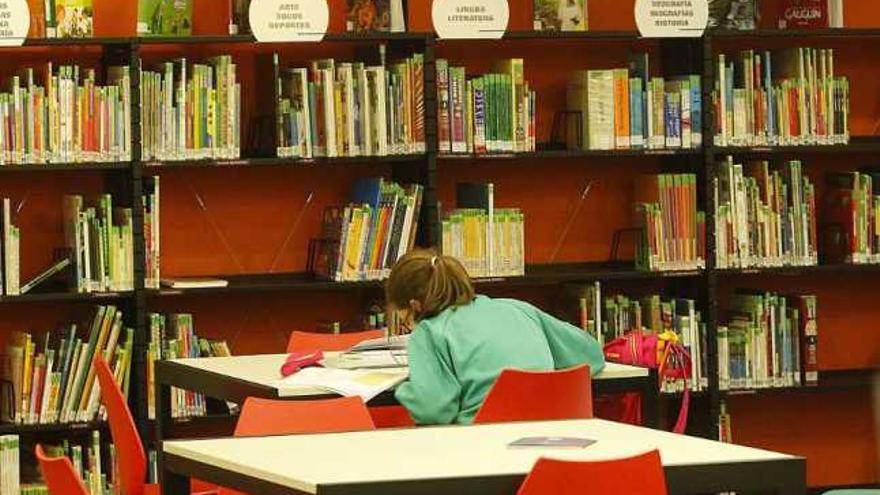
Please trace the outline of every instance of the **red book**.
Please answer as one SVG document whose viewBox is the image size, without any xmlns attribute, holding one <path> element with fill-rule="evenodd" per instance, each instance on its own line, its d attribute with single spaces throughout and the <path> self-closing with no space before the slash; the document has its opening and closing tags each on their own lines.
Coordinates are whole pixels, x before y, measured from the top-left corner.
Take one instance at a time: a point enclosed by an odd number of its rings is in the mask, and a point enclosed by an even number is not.
<svg viewBox="0 0 880 495">
<path fill-rule="evenodd" d="M 815 295 L 805 295 L 798 298 L 800 317 L 800 330 L 802 384 L 814 386 L 818 384 L 818 376 L 819 370 L 817 349 L 818 345 L 817 304 L 817 299 Z"/>
<path fill-rule="evenodd" d="M 828 5 L 827 0 L 785 0 L 781 3 L 778 19 L 778 25 L 780 29 L 816 29 L 829 27 Z"/>
</svg>

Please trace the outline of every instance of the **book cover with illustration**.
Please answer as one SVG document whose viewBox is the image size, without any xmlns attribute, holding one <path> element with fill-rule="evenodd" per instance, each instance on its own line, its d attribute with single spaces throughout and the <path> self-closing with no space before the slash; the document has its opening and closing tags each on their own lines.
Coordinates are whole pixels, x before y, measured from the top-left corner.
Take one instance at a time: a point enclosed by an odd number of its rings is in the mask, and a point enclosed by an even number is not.
<svg viewBox="0 0 880 495">
<path fill-rule="evenodd" d="M 251 34 L 249 19 L 250 0 L 230 0 L 231 4 L 232 20 L 229 34 L 234 35 L 242 35 Z"/>
<path fill-rule="evenodd" d="M 138 9 L 138 20 L 137 29 L 138 35 L 169 36 L 186 36 L 191 34 L 192 16 L 192 0 L 139 0 Z"/>
<path fill-rule="evenodd" d="M 55 0 L 55 13 L 56 33 L 57 37 L 89 37 L 93 35 L 93 19 L 92 0 Z"/>
<path fill-rule="evenodd" d="M 588 29 L 587 0 L 534 0 L 534 29 L 539 30 L 562 31 L 584 31 Z"/>
<path fill-rule="evenodd" d="M 348 0 L 347 30 L 356 32 L 379 31 L 387 32 L 391 30 L 391 15 L 390 0 Z"/>
<path fill-rule="evenodd" d="M 758 12 L 757 5 L 757 0 L 709 0 L 709 18 L 708 27 L 738 30 L 752 30 L 756 29 Z"/>
</svg>

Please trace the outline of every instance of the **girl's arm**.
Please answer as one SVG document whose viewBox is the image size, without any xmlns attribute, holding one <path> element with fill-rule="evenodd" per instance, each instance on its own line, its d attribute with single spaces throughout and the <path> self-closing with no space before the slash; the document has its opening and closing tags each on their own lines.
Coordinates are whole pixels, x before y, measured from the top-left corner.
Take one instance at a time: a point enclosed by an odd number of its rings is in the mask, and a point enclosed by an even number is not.
<svg viewBox="0 0 880 495">
<path fill-rule="evenodd" d="M 446 356 L 438 352 L 443 347 L 437 345 L 427 324 L 422 322 L 410 337 L 408 345 L 409 379 L 398 386 L 395 395 L 397 399 L 408 411 L 417 424 L 449 424 L 455 421 L 460 411 L 460 399 L 461 389 Z"/>
<path fill-rule="evenodd" d="M 563 369 L 587 363 L 590 367 L 593 377 L 604 369 L 605 363 L 603 350 L 596 339 L 587 332 L 575 326 L 554 317 L 527 303 L 521 301 L 509 300 L 514 304 L 539 323 L 548 342 L 557 369 Z"/>
</svg>

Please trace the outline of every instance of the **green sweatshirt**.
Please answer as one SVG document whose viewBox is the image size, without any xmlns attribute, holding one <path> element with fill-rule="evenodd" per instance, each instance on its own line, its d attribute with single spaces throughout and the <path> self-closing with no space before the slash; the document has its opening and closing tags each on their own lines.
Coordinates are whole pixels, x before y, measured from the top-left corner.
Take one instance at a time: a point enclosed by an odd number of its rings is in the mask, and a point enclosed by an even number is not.
<svg viewBox="0 0 880 495">
<path fill-rule="evenodd" d="M 396 397 L 418 424 L 470 424 L 502 369 L 545 370 L 562 369 L 588 363 L 594 376 L 604 368 L 603 351 L 592 336 L 574 326 L 559 320 L 524 302 L 507 299 L 493 299 L 478 295 L 473 302 L 465 306 L 451 308 L 432 318 L 420 321 L 408 342 L 409 379 L 397 388 Z"/>
</svg>

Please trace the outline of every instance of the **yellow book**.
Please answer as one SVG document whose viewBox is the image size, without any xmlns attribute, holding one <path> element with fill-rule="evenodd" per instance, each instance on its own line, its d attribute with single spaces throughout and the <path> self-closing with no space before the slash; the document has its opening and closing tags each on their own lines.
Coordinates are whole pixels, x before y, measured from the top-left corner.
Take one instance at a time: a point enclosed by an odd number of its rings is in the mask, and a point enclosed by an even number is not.
<svg viewBox="0 0 880 495">
<path fill-rule="evenodd" d="M 21 380 L 22 380 L 21 387 L 20 409 L 17 417 L 19 423 L 23 423 L 29 410 L 29 401 L 31 382 L 33 354 L 33 345 L 30 334 L 22 333 L 15 333 L 12 340 L 17 343 L 23 350 L 23 364 Z"/>
<path fill-rule="evenodd" d="M 345 249 L 345 255 L 343 260 L 342 275 L 342 280 L 350 280 L 352 276 L 356 273 L 358 260 L 357 257 L 363 224 L 362 207 L 354 206 L 351 211 L 351 218 L 349 224 L 348 234 L 346 238 L 346 245 L 342 247 Z"/>
<path fill-rule="evenodd" d="M 111 329 L 115 323 L 116 319 L 121 319 L 122 313 L 116 310 L 115 306 L 107 306 L 107 310 L 104 314 L 99 333 L 90 363 L 86 363 L 88 367 L 88 371 L 78 407 L 76 411 L 81 412 L 85 411 L 88 403 L 95 376 L 94 364 L 104 350 Z"/>
<path fill-rule="evenodd" d="M 333 88 L 334 104 L 335 129 L 336 149 L 339 156 L 345 156 L 348 154 L 345 144 L 345 131 L 346 127 L 345 122 L 345 114 L 347 110 L 343 105 L 343 88 L 341 84 L 334 84 Z"/>
</svg>

